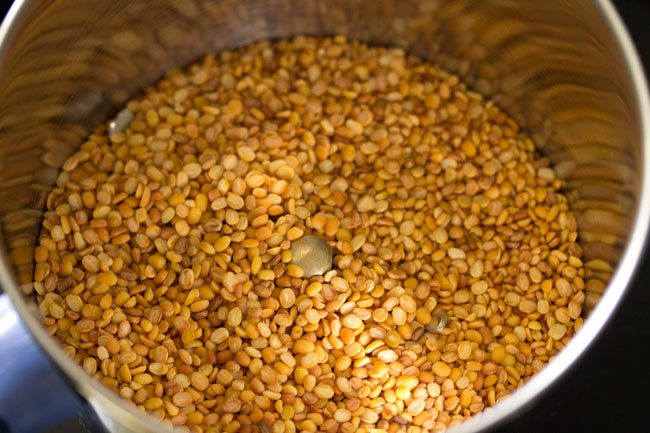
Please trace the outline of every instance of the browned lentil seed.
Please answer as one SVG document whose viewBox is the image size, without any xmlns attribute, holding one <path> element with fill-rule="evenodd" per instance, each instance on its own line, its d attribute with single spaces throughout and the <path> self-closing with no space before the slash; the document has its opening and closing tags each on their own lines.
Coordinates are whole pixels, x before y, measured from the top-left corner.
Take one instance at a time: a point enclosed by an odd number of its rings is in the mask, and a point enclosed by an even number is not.
<svg viewBox="0 0 650 433">
<path fill-rule="evenodd" d="M 467 90 L 457 77 L 394 49 L 372 48 L 340 37 L 319 39 L 300 37 L 287 41 L 257 43 L 243 49 L 210 56 L 184 70 L 175 70 L 127 107 L 134 119 L 122 131 L 110 135 L 100 126 L 64 165 L 60 181 L 49 197 L 39 244 L 34 249 L 36 290 L 44 322 L 83 368 L 141 407 L 197 431 L 317 431 L 353 431 L 356 427 L 386 431 L 437 430 L 469 417 L 513 391 L 557 353 L 580 326 L 585 286 L 581 250 L 575 247 L 576 221 L 559 189 L 562 184 L 514 122 L 490 102 Z M 313 273 L 292 262 L 291 248 L 310 234 L 323 239 L 334 251 L 333 263 Z"/>
</svg>

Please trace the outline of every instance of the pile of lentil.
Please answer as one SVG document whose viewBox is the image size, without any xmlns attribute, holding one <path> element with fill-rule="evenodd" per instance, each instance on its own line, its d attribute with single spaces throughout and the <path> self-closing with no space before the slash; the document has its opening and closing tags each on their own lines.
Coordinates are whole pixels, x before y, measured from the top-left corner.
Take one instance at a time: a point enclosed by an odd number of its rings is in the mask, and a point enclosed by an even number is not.
<svg viewBox="0 0 650 433">
<path fill-rule="evenodd" d="M 497 403 L 543 367 L 580 327 L 584 291 L 582 253 L 576 241 L 576 223 L 548 160 L 535 154 L 534 145 L 500 109 L 465 87 L 459 78 L 396 49 L 371 47 L 344 39 L 297 37 L 290 41 L 264 42 L 206 57 L 184 70 L 175 70 L 126 106 L 134 116 L 126 131 L 109 134 L 101 125 L 64 164 L 55 189 L 50 193 L 35 256 L 35 285 L 44 324 L 88 374 L 156 417 L 194 432 L 422 432 L 443 430 Z M 291 244 L 309 233 L 327 241 L 334 253 L 332 270 L 305 279 L 302 269 L 291 261 Z M 429 325 L 446 314 L 446 327 L 437 333 Z"/>
</svg>

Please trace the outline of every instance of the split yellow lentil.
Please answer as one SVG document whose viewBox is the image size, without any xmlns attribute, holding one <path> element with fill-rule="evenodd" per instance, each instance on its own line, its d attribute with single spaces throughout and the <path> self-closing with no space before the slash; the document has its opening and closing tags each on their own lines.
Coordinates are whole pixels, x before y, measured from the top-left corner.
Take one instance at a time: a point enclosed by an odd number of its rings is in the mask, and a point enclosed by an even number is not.
<svg viewBox="0 0 650 433">
<path fill-rule="evenodd" d="M 124 132 L 99 126 L 66 162 L 48 198 L 35 258 L 34 284 L 45 326 L 87 373 L 162 421 L 192 432 L 432 432 L 456 425 L 509 395 L 552 359 L 582 325 L 585 282 L 575 220 L 548 160 L 536 154 L 533 143 L 502 110 L 465 87 L 458 77 L 396 49 L 372 47 L 342 38 L 297 37 L 289 41 L 264 42 L 206 57 L 183 70 L 176 69 L 125 107 L 132 115 Z M 333 250 L 333 266 L 322 275 L 309 275 L 292 260 L 291 246 L 308 234 L 324 240 Z"/>
</svg>

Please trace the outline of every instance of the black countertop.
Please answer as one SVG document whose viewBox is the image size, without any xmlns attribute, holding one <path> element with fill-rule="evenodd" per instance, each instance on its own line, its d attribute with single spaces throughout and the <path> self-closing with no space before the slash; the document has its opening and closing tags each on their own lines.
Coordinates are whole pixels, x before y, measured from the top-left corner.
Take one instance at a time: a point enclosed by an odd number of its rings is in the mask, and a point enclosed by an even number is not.
<svg viewBox="0 0 650 433">
<path fill-rule="evenodd" d="M 650 432 L 649 409 L 650 369 L 648 365 L 650 334 L 650 272 L 650 254 L 646 253 L 630 289 L 626 297 L 607 328 L 597 339 L 591 348 L 571 370 L 531 408 L 519 414 L 505 425 L 495 430 L 495 433 L 530 433 L 599 432 L 630 433 Z M 646 0 L 614 0 L 615 4 L 632 35 L 647 70 L 650 70 L 650 34 L 647 29 L 650 24 L 650 2 Z M 71 433 L 81 430 L 76 420 L 56 427 L 47 433 Z M 8 6 L 2 4 L 0 12 L 4 12 Z"/>
</svg>

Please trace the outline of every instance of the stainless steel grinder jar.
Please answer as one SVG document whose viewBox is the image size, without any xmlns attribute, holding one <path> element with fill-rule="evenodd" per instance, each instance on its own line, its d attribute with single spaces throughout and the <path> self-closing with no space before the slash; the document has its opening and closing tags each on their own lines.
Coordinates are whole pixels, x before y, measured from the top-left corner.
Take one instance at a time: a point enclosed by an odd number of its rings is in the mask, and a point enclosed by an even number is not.
<svg viewBox="0 0 650 433">
<path fill-rule="evenodd" d="M 321 35 L 341 34 L 375 44 L 398 46 L 457 73 L 475 89 L 496 101 L 530 133 L 540 151 L 553 161 L 578 219 L 580 239 L 588 269 L 586 309 L 592 310 L 582 329 L 548 367 L 510 397 L 454 430 L 459 433 L 480 432 L 514 415 L 521 408 L 531 404 L 574 363 L 609 320 L 626 289 L 645 242 L 650 207 L 650 108 L 645 80 L 631 41 L 611 4 L 606 0 L 567 0 L 527 1 L 503 0 L 237 0 L 16 0 L 0 29 L 0 218 L 1 244 L 0 281 L 5 292 L 0 299 L 0 417 L 9 431 L 34 431 L 76 410 L 83 400 L 111 432 L 156 432 L 168 429 L 137 410 L 87 376 L 42 328 L 31 286 L 32 253 L 46 195 L 54 183 L 61 164 L 96 124 L 115 114 L 128 99 L 171 67 L 185 64 L 206 52 L 241 46 L 260 39 L 289 37 L 298 34 Z"/>
</svg>

